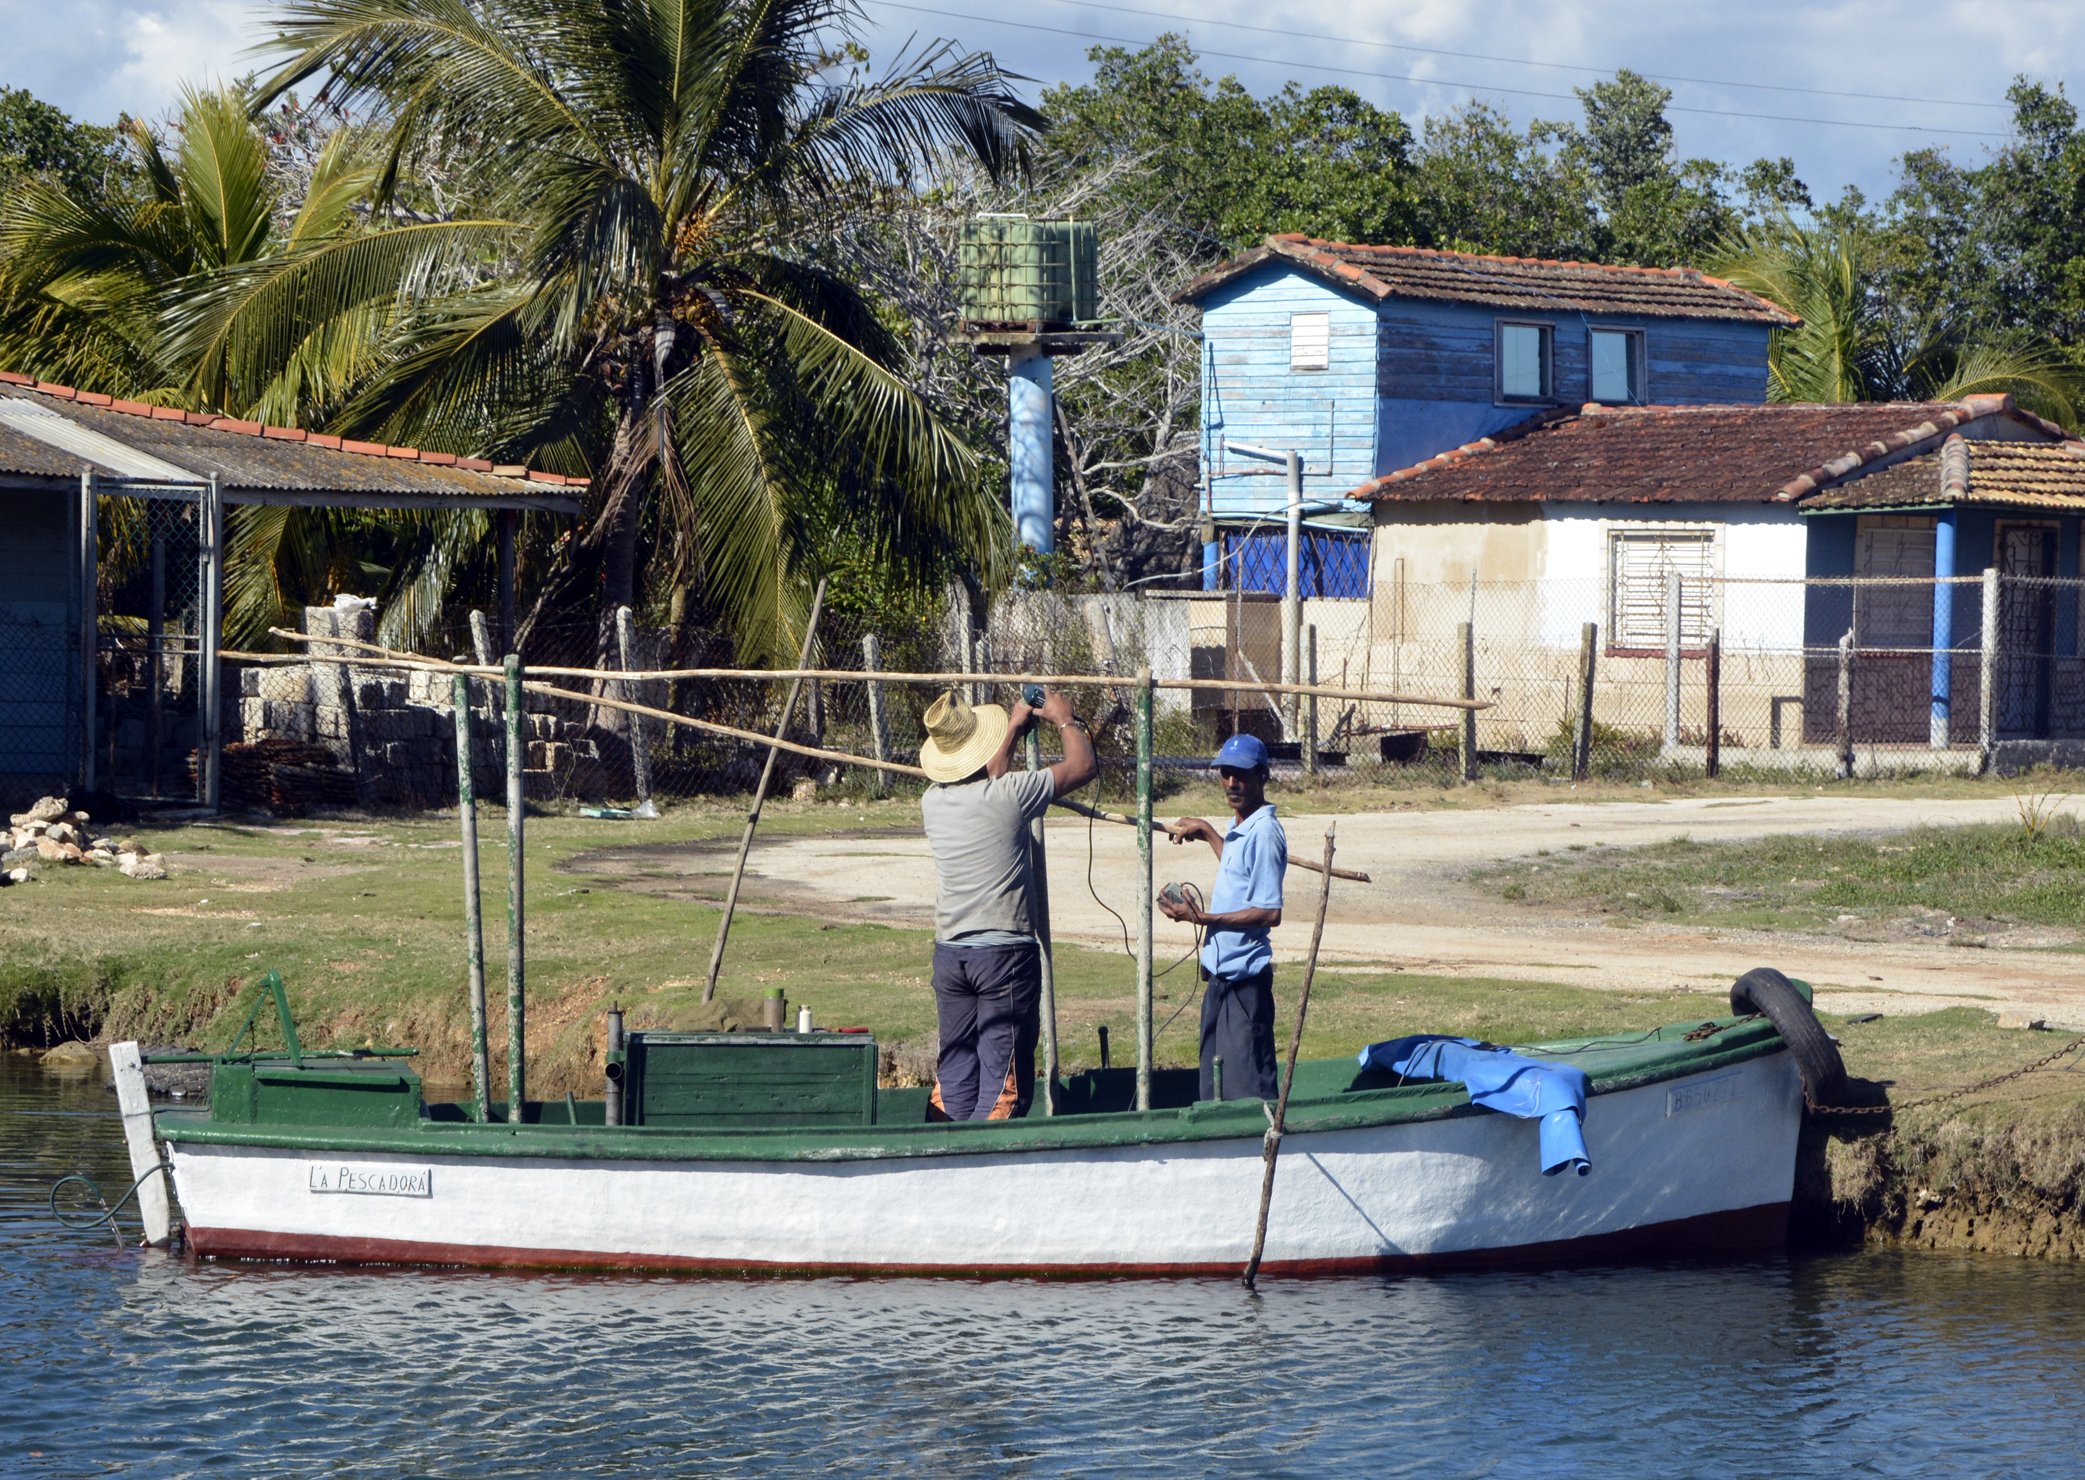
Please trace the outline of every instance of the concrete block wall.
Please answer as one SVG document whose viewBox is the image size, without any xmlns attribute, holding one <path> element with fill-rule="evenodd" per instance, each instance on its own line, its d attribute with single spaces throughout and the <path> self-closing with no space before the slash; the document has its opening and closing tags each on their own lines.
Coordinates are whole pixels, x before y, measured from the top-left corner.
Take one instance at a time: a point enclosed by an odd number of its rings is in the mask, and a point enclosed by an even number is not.
<svg viewBox="0 0 2085 1480">
<path fill-rule="evenodd" d="M 358 799 L 365 805 L 414 807 L 451 804 L 456 796 L 456 751 L 453 680 L 449 675 L 422 671 L 390 672 L 326 660 L 354 652 L 346 647 L 314 642 L 310 662 L 240 669 L 234 723 L 227 726 L 227 739 L 250 742 L 276 737 L 320 744 L 357 780 Z M 526 702 L 524 775 L 528 796 L 546 799 L 596 790 L 602 780 L 598 741 L 546 700 L 531 696 Z M 505 794 L 504 696 L 492 682 L 472 682 L 473 778 L 481 798 Z M 374 612 L 313 606 L 304 610 L 303 630 L 311 636 L 373 641 Z"/>
</svg>

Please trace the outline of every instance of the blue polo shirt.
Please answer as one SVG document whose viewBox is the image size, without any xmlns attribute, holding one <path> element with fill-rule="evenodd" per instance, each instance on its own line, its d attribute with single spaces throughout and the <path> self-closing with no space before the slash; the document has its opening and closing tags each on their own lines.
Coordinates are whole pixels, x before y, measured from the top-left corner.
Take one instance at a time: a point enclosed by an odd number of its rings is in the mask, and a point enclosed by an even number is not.
<svg viewBox="0 0 2085 1480">
<path fill-rule="evenodd" d="M 1244 908 L 1281 909 L 1287 856 L 1286 836 L 1269 802 L 1229 828 L 1207 905 L 1209 913 L 1221 913 Z M 1273 963 L 1268 929 L 1212 929 L 1208 933 L 1199 959 L 1211 976 L 1234 978 L 1253 976 Z"/>
</svg>

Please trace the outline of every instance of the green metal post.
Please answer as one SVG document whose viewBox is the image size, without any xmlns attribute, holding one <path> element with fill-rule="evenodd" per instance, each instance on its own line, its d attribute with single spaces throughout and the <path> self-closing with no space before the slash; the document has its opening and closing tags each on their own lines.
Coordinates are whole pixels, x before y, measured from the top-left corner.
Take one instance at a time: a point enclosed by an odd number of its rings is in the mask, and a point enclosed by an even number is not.
<svg viewBox="0 0 2085 1480">
<path fill-rule="evenodd" d="M 1042 1113 L 1046 1118 L 1055 1114 L 1055 1094 L 1060 1071 L 1044 826 L 1043 818 L 1030 822 L 1030 845 L 1033 864 L 1033 923 L 1038 940 L 1040 975 L 1040 1023 L 1045 1089 L 1042 1099 Z M 1043 770 L 1039 733 L 1031 727 L 1026 737 L 1027 766 L 1030 771 Z"/>
<path fill-rule="evenodd" d="M 508 1122 L 521 1123 L 525 1107 L 524 906 L 524 761 L 522 664 L 517 654 L 508 654 L 505 660 L 506 704 L 506 792 L 509 845 L 508 872 Z"/>
<path fill-rule="evenodd" d="M 472 1065 L 475 1118 L 480 1122 L 489 1121 L 489 1073 L 486 1018 L 487 1011 L 470 711 L 468 678 L 460 673 L 453 678 L 453 699 L 456 737 L 458 801 L 462 837 L 467 959 L 471 1023 Z"/>
<path fill-rule="evenodd" d="M 1153 683 L 1148 666 L 1137 673 L 1135 702 L 1138 863 L 1136 1022 L 1137 1040 L 1136 1101 L 1139 1110 L 1150 1109 L 1153 1059 L 1153 882 L 1152 865 L 1153 803 Z"/>
</svg>

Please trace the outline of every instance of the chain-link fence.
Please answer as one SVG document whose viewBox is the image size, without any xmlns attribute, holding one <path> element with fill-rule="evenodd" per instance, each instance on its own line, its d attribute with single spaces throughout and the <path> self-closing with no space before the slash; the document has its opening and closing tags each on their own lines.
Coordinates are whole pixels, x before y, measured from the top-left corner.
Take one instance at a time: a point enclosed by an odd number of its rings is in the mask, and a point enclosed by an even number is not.
<svg viewBox="0 0 2085 1480">
<path fill-rule="evenodd" d="M 132 489 L 98 498 L 94 745 L 96 788 L 132 797 L 193 799 L 197 793 L 192 765 L 199 741 L 203 677 L 204 576 L 203 502 L 196 489 Z"/>
<path fill-rule="evenodd" d="M 1019 590 L 975 607 L 960 589 L 903 622 L 828 611 L 816 629 L 814 667 L 909 676 L 977 672 L 1093 675 L 1067 688 L 1096 733 L 1112 795 L 1126 795 L 1135 750 L 1130 714 L 1137 672 L 1200 686 L 1160 688 L 1154 700 L 1154 762 L 1164 772 L 1201 766 L 1223 736 L 1243 730 L 1267 740 L 1282 778 L 1322 785 L 1435 785 L 1484 774 L 1612 779 L 1705 775 L 1819 776 L 1983 769 L 1997 762 L 2064 758 L 2063 741 L 2085 742 L 2085 581 L 1987 576 L 1942 581 L 1888 578 L 1785 580 L 1663 579 L 1647 598 L 1595 578 L 1512 583 L 1380 583 L 1369 599 L 1301 601 L 1292 639 L 1282 600 L 1250 592 L 1081 595 Z M 621 803 L 745 792 L 755 784 L 790 690 L 786 681 L 695 674 L 627 679 L 552 678 L 575 697 L 529 696 L 523 732 L 529 794 L 542 799 Z M 449 676 L 356 670 L 317 662 L 241 676 L 241 743 L 304 741 L 327 747 L 364 804 L 433 804 L 454 797 L 454 731 Z M 807 680 L 783 733 L 795 745 L 852 756 L 913 761 L 923 737 L 922 714 L 948 680 Z M 726 638 L 633 623 L 604 632 L 590 619 L 535 627 L 523 643 L 530 668 L 730 669 L 737 661 Z M 780 754 L 775 788 L 879 794 L 918 783 L 816 756 Z M 484 786 L 496 786 L 504 739 L 497 685 L 474 684 Z M 437 658 L 490 658 L 497 647 L 487 627 L 463 619 L 424 644 Z M 596 702 L 591 696 L 635 703 L 723 728 L 701 731 Z M 1292 697 L 1239 686 L 1278 682 L 1291 672 L 1324 692 Z M 961 684 L 975 701 L 1013 702 L 1012 684 Z M 320 611 L 313 632 L 354 636 L 340 615 Z M 1486 706 L 1472 715 L 1423 701 L 1467 696 Z"/>
</svg>

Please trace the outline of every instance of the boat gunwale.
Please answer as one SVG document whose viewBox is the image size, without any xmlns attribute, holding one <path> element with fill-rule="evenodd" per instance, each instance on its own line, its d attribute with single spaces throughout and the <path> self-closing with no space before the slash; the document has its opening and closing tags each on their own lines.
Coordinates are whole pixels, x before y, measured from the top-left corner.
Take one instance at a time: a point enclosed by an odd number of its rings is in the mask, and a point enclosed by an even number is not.
<svg viewBox="0 0 2085 1480">
<path fill-rule="evenodd" d="M 319 1125 L 216 1125 L 205 1108 L 155 1111 L 159 1137 L 175 1145 L 484 1159 L 524 1158 L 562 1161 L 823 1163 L 1095 1150 L 1262 1140 L 1267 1126 L 1264 1102 L 1254 1099 L 1194 1104 L 1151 1111 L 1128 1110 L 968 1124 L 913 1122 L 786 1129 L 722 1129 L 420 1120 L 407 1127 L 332 1129 Z M 1618 1043 L 1607 1036 L 1531 1046 L 1560 1061 L 1608 1050 L 1662 1047 L 1668 1051 L 1651 1062 L 1588 1074 L 1593 1098 L 1724 1068 L 1787 1049 L 1771 1023 L 1759 1018 L 1725 1018 L 1664 1026 L 1641 1038 Z M 1284 1136 L 1293 1137 L 1496 1113 L 1472 1105 L 1461 1083 L 1432 1081 L 1291 1100 Z M 1660 1035 L 1715 1023 L 1716 1035 L 1694 1042 Z"/>
</svg>

